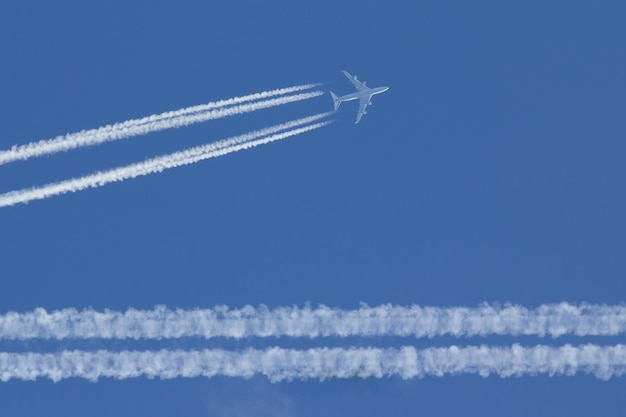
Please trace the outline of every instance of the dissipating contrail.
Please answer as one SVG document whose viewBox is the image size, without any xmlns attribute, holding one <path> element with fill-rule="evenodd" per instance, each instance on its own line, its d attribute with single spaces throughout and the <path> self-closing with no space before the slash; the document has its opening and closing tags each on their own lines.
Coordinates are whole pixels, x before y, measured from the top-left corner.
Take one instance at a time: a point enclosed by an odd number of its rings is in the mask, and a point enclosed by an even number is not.
<svg viewBox="0 0 626 417">
<path fill-rule="evenodd" d="M 177 110 L 126 121 L 93 129 L 68 134 L 49 139 L 14 146 L 7 150 L 0 151 L 0 165 L 39 156 L 48 155 L 81 147 L 97 145 L 106 142 L 113 141 L 168 129 L 177 128 L 207 121 L 251 112 L 320 96 L 324 92 L 316 91 L 304 93 L 292 94 L 297 92 L 314 88 L 320 84 L 307 84 L 262 92 L 189 107 Z"/>
<path fill-rule="evenodd" d="M 331 116 L 331 111 L 262 129 L 204 145 L 192 148 L 105 171 L 100 171 L 93 174 L 37 187 L 8 192 L 0 195 L 0 207 L 10 206 L 20 203 L 24 203 L 66 193 L 79 191 L 89 188 L 96 188 L 111 183 L 160 172 L 172 168 L 190 164 L 280 140 L 313 130 L 328 125 L 331 121 L 323 121 L 294 129 L 294 127 L 310 123 Z"/>
<path fill-rule="evenodd" d="M 516 344 L 509 347 L 478 346 L 417 349 L 411 346 L 395 348 L 315 348 L 304 350 L 285 349 L 276 347 L 262 350 L 250 349 L 241 351 L 209 350 L 186 351 L 182 350 L 136 351 L 63 351 L 55 353 L 0 353 L 0 381 L 44 379 L 58 381 L 68 378 L 82 378 L 95 381 L 101 378 L 123 379 L 141 377 L 168 379 L 202 377 L 209 378 L 221 376 L 246 378 L 261 375 L 273 382 L 297 380 L 343 378 L 372 378 L 395 377 L 406 379 L 464 374 L 475 374 L 485 377 L 492 375 L 507 377 L 531 375 L 570 376 L 580 373 L 587 373 L 604 380 L 623 375 L 626 371 L 626 345 L 601 346 L 590 344 L 577 346 L 567 345 L 556 347 L 541 345 L 526 347 Z"/>
<path fill-rule="evenodd" d="M 565 335 L 583 336 L 613 336 L 626 333 L 626 305 L 574 304 L 564 303 L 546 304 L 531 308 L 513 304 L 497 305 L 484 303 L 476 307 L 435 307 L 382 305 L 374 307 L 363 305 L 359 309 L 348 310 L 324 306 L 312 307 L 280 307 L 271 309 L 263 305 L 256 307 L 248 306 L 238 309 L 231 309 L 225 306 L 206 309 L 169 309 L 162 305 L 150 310 L 130 309 L 123 311 L 85 309 L 81 311 L 69 308 L 49 312 L 41 308 L 25 313 L 10 312 L 0 315 L 0 339 L 80 339 L 91 338 L 114 339 L 163 339 L 187 337 L 218 338 L 281 337 L 356 337 L 393 336 L 422 338 L 443 336 L 466 337 L 494 335 L 527 336 L 549 336 L 554 338 Z M 173 160 L 177 163 L 193 161 L 194 156 Z M 314 118 L 307 118 L 303 123 L 314 122 Z M 199 153 L 198 159 L 211 154 Z M 137 169 L 129 172 L 149 172 Z M 321 118 L 324 114 L 313 117 Z"/>
</svg>

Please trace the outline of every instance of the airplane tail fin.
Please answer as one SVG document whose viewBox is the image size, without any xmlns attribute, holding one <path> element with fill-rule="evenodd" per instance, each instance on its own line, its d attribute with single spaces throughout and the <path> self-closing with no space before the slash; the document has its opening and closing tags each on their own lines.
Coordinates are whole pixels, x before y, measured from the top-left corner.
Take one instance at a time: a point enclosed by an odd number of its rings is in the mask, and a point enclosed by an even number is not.
<svg viewBox="0 0 626 417">
<path fill-rule="evenodd" d="M 331 91 L 330 93 L 333 99 L 334 105 L 334 110 L 337 111 L 341 103 L 337 95 L 336 95 Z"/>
</svg>

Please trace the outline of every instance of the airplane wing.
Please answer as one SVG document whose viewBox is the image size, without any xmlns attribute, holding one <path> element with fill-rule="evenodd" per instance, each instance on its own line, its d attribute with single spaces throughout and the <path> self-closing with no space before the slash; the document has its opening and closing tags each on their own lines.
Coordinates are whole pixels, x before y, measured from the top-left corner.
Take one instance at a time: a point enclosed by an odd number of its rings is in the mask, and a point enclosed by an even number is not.
<svg viewBox="0 0 626 417">
<path fill-rule="evenodd" d="M 343 74 L 349 79 L 356 89 L 357 91 L 361 91 L 369 89 L 368 88 L 365 84 L 359 81 L 356 76 L 351 75 L 351 74 L 344 70 L 342 70 Z"/>
<path fill-rule="evenodd" d="M 356 125 L 360 121 L 363 115 L 367 113 L 366 110 L 367 106 L 368 106 L 370 101 L 370 97 L 362 97 L 359 102 L 359 108 L 355 123 Z"/>
</svg>

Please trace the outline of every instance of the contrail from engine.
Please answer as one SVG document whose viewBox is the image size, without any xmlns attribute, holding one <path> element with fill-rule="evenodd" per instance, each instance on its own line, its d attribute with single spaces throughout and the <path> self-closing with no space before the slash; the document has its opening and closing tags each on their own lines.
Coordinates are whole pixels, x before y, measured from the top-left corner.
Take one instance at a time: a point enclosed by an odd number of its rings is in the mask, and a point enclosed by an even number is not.
<svg viewBox="0 0 626 417">
<path fill-rule="evenodd" d="M 0 194 L 0 207 L 9 206 L 34 200 L 44 199 L 53 196 L 83 190 L 87 188 L 97 188 L 112 182 L 122 181 L 150 174 L 162 172 L 163 170 L 190 164 L 276 141 L 310 131 L 328 125 L 331 121 L 325 121 L 280 133 L 278 132 L 318 120 L 327 117 L 332 113 L 328 112 L 292 121 L 205 145 L 196 147 L 137 163 L 105 171 L 97 172 L 93 174 L 60 182 L 48 184 L 40 187 L 9 192 L 4 194 Z"/>
<path fill-rule="evenodd" d="M 318 84 L 303 85 L 253 94 L 190 107 L 106 126 L 96 129 L 86 130 L 19 146 L 13 146 L 10 150 L 0 151 L 0 165 L 12 162 L 74 149 L 81 147 L 97 145 L 106 142 L 113 141 L 168 129 L 177 128 L 207 121 L 251 112 L 320 96 L 324 92 L 318 91 L 284 96 L 287 94 L 316 87 Z M 279 95 L 283 97 L 265 99 Z M 247 104 L 242 104 L 250 101 L 255 101 Z M 267 99 L 261 101 L 253 100 Z"/>
<path fill-rule="evenodd" d="M 80 311 L 70 308 L 49 312 L 41 308 L 25 313 L 10 312 L 0 316 L 0 339 L 81 339 L 90 338 L 113 339 L 162 339 L 188 337 L 216 338 L 221 337 L 238 339 L 252 337 L 374 337 L 395 336 L 415 338 L 445 336 L 466 337 L 491 335 L 534 336 L 550 336 L 554 338 L 564 335 L 587 336 L 613 336 L 626 333 L 626 305 L 609 305 L 560 303 L 541 305 L 534 309 L 512 304 L 501 306 L 485 304 L 473 308 L 463 307 L 432 307 L 383 305 L 376 307 L 362 306 L 354 311 L 320 306 L 316 308 L 281 307 L 270 309 L 262 305 L 257 308 L 246 306 L 241 309 L 230 309 L 223 305 L 212 309 L 174 310 L 159 305 L 152 310 L 130 309 L 124 312 L 107 310 L 100 312 L 90 309 Z M 147 172 L 137 169 L 129 172 Z M 315 120 L 307 119 L 304 123 Z"/>
<path fill-rule="evenodd" d="M 316 348 L 305 350 L 271 348 L 263 350 L 249 349 L 243 351 L 209 350 L 184 351 L 178 350 L 144 351 L 64 351 L 57 353 L 0 353 L 0 380 L 7 381 L 12 379 L 29 380 L 48 378 L 56 382 L 68 378 L 81 378 L 96 381 L 100 378 L 126 379 L 144 376 L 161 379 L 222 376 L 248 378 L 261 374 L 273 382 L 310 379 L 399 377 L 405 379 L 463 374 L 494 375 L 506 377 L 543 374 L 572 376 L 579 372 L 587 373 L 604 380 L 623 375 L 626 371 L 626 345 L 602 346 L 590 344 L 576 346 L 566 345 L 559 347 L 544 346 L 524 347 L 516 344 L 510 347 L 498 347 L 482 346 L 431 348 L 419 350 L 409 346 L 396 349 L 366 348 Z"/>
</svg>

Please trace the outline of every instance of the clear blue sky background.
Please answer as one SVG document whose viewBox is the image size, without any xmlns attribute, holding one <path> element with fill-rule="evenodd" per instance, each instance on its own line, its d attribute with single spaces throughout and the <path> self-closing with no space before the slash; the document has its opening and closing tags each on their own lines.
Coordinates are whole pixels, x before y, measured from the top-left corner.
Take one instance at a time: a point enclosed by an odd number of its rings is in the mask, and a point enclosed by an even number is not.
<svg viewBox="0 0 626 417">
<path fill-rule="evenodd" d="M 0 311 L 29 311 L 36 307 L 150 308 L 156 304 L 187 308 L 264 303 L 272 307 L 313 302 L 354 309 L 359 302 L 472 306 L 484 301 L 520 303 L 529 306 L 560 301 L 620 304 L 626 292 L 625 146 L 626 118 L 626 2 L 565 1 L 483 2 L 446 1 L 184 2 L 142 1 L 66 2 L 20 1 L 0 5 L 1 90 L 0 149 L 61 134 L 229 97 L 309 82 L 326 82 L 324 89 L 346 94 L 353 89 L 339 70 L 350 70 L 371 85 L 390 85 L 355 127 L 356 103 L 343 104 L 332 126 L 285 141 L 131 181 L 0 210 Z M 271 384 L 260 378 L 249 380 L 216 379 L 64 381 L 12 382 L 0 385 L 0 416 L 348 416 L 444 415 L 525 416 L 624 416 L 624 378 L 603 382 L 586 375 L 552 378 L 545 376 L 506 379 L 463 376 L 404 381 L 398 379 L 317 381 Z M 306 102 L 0 167 L 0 192 L 74 177 L 331 109 L 329 95 Z M 421 346 L 492 343 L 509 345 L 511 338 L 397 340 L 392 343 Z M 316 340 L 309 345 L 385 345 L 389 340 Z M 142 348 L 138 343 L 84 342 L 80 348 Z M 43 350 L 40 342 L 0 344 L 4 351 Z M 581 342 L 575 338 L 551 339 L 522 338 L 523 344 Z M 167 346 L 212 347 L 227 342 L 175 341 Z M 624 338 L 588 339 L 609 344 L 624 342 Z M 272 343 L 252 340 L 232 347 Z M 51 349 L 76 346 L 64 341 Z"/>
</svg>

